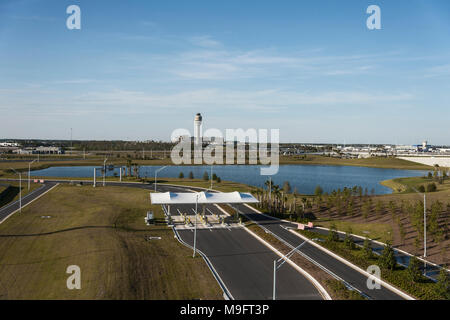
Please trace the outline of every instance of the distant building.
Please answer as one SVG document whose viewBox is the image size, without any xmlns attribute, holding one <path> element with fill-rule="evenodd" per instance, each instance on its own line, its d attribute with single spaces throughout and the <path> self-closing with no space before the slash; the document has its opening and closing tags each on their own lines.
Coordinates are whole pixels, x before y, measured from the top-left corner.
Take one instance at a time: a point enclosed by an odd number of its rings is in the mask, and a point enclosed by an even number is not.
<svg viewBox="0 0 450 320">
<path fill-rule="evenodd" d="M 18 147 L 21 146 L 17 143 L 13 142 L 0 142 L 0 147 Z"/>
<path fill-rule="evenodd" d="M 36 154 L 64 154 L 65 152 L 63 148 L 59 147 L 52 147 L 38 146 L 40 147 L 33 148 L 29 148 L 19 149 L 13 150 L 14 153 L 23 155 Z"/>
</svg>

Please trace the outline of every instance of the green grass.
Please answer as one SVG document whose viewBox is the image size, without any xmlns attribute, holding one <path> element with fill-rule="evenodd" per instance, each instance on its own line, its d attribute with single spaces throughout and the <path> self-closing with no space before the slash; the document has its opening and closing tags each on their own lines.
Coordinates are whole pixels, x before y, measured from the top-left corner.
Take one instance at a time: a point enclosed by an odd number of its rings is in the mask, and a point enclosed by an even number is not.
<svg viewBox="0 0 450 320">
<path fill-rule="evenodd" d="M 335 224 L 337 230 L 345 232 L 351 228 L 353 234 L 359 235 L 365 237 L 385 243 L 387 240 L 392 241 L 392 225 L 385 223 L 379 223 L 375 222 L 367 223 L 357 223 L 348 221 L 336 220 L 325 219 L 315 220 L 315 226 L 319 226 L 327 228 L 330 228 L 331 224 Z"/>
<path fill-rule="evenodd" d="M 160 206 L 149 206 L 148 191 L 121 187 L 94 188 L 87 186 L 60 185 L 24 209 L 21 214 L 15 214 L 0 225 L 0 299 L 222 299 L 222 291 L 201 257 L 193 259 L 191 250 L 185 247 L 175 239 L 172 230 L 164 224 Z M 81 290 L 68 290 L 66 286 L 67 275 L 66 268 L 70 265 L 78 265 L 81 269 Z M 154 211 L 158 222 L 155 226 L 145 226 L 144 221 L 145 212 L 150 209 Z M 147 236 L 158 236 L 163 239 L 146 241 Z M 52 216 L 43 220 L 42 216 Z"/>
<path fill-rule="evenodd" d="M 411 170 L 431 170 L 432 167 L 409 161 L 392 157 L 373 157 L 365 159 L 343 159 L 317 155 L 309 155 L 305 156 L 280 156 L 280 164 L 293 164 L 330 165 L 353 166 L 371 167 L 380 168 L 404 169 Z"/>
<path fill-rule="evenodd" d="M 409 193 L 414 192 L 413 188 L 418 189 L 422 184 L 426 188 L 427 185 L 433 183 L 438 187 L 436 192 L 443 191 L 450 191 L 450 179 L 448 178 L 444 180 L 442 184 L 438 183 L 438 182 L 431 178 L 425 177 L 410 177 L 408 178 L 398 178 L 390 180 L 383 181 L 382 184 L 389 187 L 395 191 L 393 192 L 402 193 Z"/>
<path fill-rule="evenodd" d="M 423 277 L 417 282 L 411 281 L 405 268 L 399 265 L 393 270 L 382 269 L 381 278 L 407 293 L 417 298 L 418 299 L 427 300 L 442 299 L 434 291 L 436 284 L 428 278 Z M 333 242 L 326 241 L 322 242 L 318 242 L 318 244 L 332 251 L 343 258 L 351 262 L 365 270 L 371 265 L 379 265 L 378 255 L 373 255 L 372 259 L 365 256 L 362 248 L 357 246 L 353 249 L 349 249 L 342 241 Z M 298 230 L 298 232 L 310 239 L 317 238 L 327 240 L 326 236 L 307 230 Z"/>
</svg>

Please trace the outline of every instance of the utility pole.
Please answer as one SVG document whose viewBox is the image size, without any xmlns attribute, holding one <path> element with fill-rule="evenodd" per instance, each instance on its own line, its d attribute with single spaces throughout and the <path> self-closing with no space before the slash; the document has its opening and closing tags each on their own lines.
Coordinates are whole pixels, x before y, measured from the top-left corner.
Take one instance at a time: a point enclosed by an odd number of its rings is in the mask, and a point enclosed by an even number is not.
<svg viewBox="0 0 450 320">
<path fill-rule="evenodd" d="M 194 235 L 194 239 L 193 258 L 195 258 L 196 250 L 196 241 L 197 227 L 197 223 L 198 205 L 198 199 L 199 193 L 197 193 L 196 196 L 195 214 L 195 224 Z"/>
<path fill-rule="evenodd" d="M 273 269 L 273 300 L 276 300 L 276 273 L 277 269 L 281 268 L 282 265 L 299 249 L 306 243 L 310 240 L 306 240 L 303 242 L 298 246 L 294 248 L 284 256 L 277 260 L 274 260 Z M 279 266 L 277 266 L 277 262 L 278 263 L 281 262 Z"/>
<path fill-rule="evenodd" d="M 15 169 L 11 168 L 10 169 L 12 170 L 17 174 L 19 175 L 19 194 L 20 192 L 19 198 L 20 212 L 23 212 L 21 211 L 22 209 L 22 188 L 21 186 L 22 182 L 21 173 L 16 171 Z"/>
<path fill-rule="evenodd" d="M 423 196 L 424 194 L 424 258 L 428 257 L 427 256 L 427 251 L 426 253 L 427 247 L 427 239 L 426 226 L 427 222 L 426 217 L 426 196 L 424 192 Z"/>
<path fill-rule="evenodd" d="M 157 173 L 167 167 L 168 166 L 163 166 L 165 167 L 160 168 L 155 171 L 155 177 L 154 188 L 155 193 L 157 189 L 156 190 L 157 182 Z"/>
<path fill-rule="evenodd" d="M 28 192 L 30 189 L 30 172 L 31 164 L 36 161 L 36 159 L 34 160 L 29 163 L 28 179 Z"/>
<path fill-rule="evenodd" d="M 106 162 L 108 158 L 105 158 L 103 168 L 103 187 L 105 187 L 105 183 L 106 169 Z"/>
<path fill-rule="evenodd" d="M 427 230 L 426 223 L 427 225 L 426 212 L 426 193 L 423 193 L 424 202 L 423 200 L 424 206 L 424 260 L 427 256 Z M 425 260 L 424 265 L 424 274 L 426 274 L 426 260 Z M 421 194 L 423 194 L 417 190 L 417 189 L 413 187 L 413 189 L 416 193 Z"/>
<path fill-rule="evenodd" d="M 211 183 L 210 188 L 212 191 L 213 185 L 213 175 L 212 177 L 213 173 L 213 167 L 211 164 L 211 168 L 210 181 Z"/>
</svg>

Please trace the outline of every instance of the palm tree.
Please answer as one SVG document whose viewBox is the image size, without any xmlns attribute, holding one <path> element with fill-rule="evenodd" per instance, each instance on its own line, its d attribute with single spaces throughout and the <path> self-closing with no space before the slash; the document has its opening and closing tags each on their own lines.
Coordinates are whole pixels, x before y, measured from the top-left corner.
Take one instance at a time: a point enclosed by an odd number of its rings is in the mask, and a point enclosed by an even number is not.
<svg viewBox="0 0 450 320">
<path fill-rule="evenodd" d="M 273 185 L 270 180 L 266 180 L 268 181 L 264 181 L 266 182 L 264 183 L 267 188 L 268 192 L 268 205 L 270 211 L 271 204 L 270 201 L 271 203 L 271 195 L 273 187 Z"/>
<path fill-rule="evenodd" d="M 298 195 L 298 191 L 297 188 L 294 188 L 293 196 L 294 200 L 293 198 L 294 214 L 298 213 L 297 212 L 296 201 Z"/>
<path fill-rule="evenodd" d="M 275 207 L 276 209 L 280 206 L 278 206 L 280 197 L 281 195 L 281 191 L 279 186 L 278 185 L 274 185 L 273 188 L 273 192 L 275 199 Z"/>
<path fill-rule="evenodd" d="M 305 208 L 308 201 L 309 200 L 305 197 L 302 197 L 301 202 L 302 200 L 302 207 L 303 211 L 302 209 L 302 215 L 304 219 Z"/>
</svg>

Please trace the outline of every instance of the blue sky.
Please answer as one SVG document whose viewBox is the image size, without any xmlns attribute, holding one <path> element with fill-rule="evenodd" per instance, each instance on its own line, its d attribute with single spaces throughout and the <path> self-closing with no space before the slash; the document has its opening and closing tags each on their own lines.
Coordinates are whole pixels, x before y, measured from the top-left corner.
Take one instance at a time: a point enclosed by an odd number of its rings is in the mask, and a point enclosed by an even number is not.
<svg viewBox="0 0 450 320">
<path fill-rule="evenodd" d="M 369 1 L 356 0 L 340 1 L 193 1 L 1 0 L 0 6 L 0 138 L 52 138 L 69 139 L 72 127 L 74 139 L 168 139 L 175 128 L 186 128 L 192 131 L 193 116 L 197 111 L 204 115 L 204 128 L 279 128 L 282 142 L 380 143 L 412 144 L 427 139 L 434 144 L 450 144 L 450 1 L 415 0 Z M 373 3 L 381 7 L 382 30 L 368 30 L 366 8 Z M 74 3 L 81 7 L 81 30 L 68 30 L 66 8 Z"/>
</svg>

